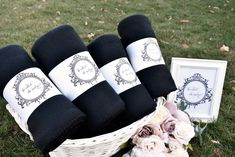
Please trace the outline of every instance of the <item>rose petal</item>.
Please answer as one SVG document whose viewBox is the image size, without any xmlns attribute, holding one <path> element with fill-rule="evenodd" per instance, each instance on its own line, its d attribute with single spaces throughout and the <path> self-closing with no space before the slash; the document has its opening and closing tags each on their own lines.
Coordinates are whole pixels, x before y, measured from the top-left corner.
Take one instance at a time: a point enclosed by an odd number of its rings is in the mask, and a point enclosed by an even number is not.
<svg viewBox="0 0 235 157">
<path fill-rule="evenodd" d="M 174 117 L 175 118 L 179 121 L 181 121 L 191 124 L 191 122 L 188 115 L 184 112 L 180 110 L 177 110 L 177 112 Z"/>
<path fill-rule="evenodd" d="M 195 136 L 194 128 L 191 124 L 184 122 L 179 122 L 179 120 L 176 124 L 175 129 L 172 133 L 175 138 L 181 143 L 185 145 L 188 145 L 189 141 Z"/>
<path fill-rule="evenodd" d="M 166 103 L 164 105 L 169 111 L 171 114 L 171 115 L 175 115 L 177 112 L 177 104 L 176 104 L 172 101 L 166 101 Z"/>
<path fill-rule="evenodd" d="M 175 130 L 176 120 L 174 117 L 170 116 L 160 125 L 161 127 L 163 132 L 167 132 L 170 133 L 174 131 Z"/>
<path fill-rule="evenodd" d="M 147 153 L 156 153 L 165 152 L 167 151 L 167 147 L 166 149 L 163 139 L 162 141 L 161 138 L 159 136 L 153 135 L 147 138 L 142 139 L 142 142 L 141 143 L 137 143 L 136 146 L 142 149 Z"/>
<path fill-rule="evenodd" d="M 180 143 L 177 139 L 170 137 L 168 143 L 170 151 L 174 151 L 178 149 L 183 149 L 183 144 Z"/>
<path fill-rule="evenodd" d="M 162 122 L 166 120 L 166 118 L 167 118 L 172 115 L 170 113 L 169 111 L 166 107 L 162 105 L 162 107 L 161 105 L 158 109 L 158 112 L 155 112 L 152 116 L 150 120 L 151 123 L 157 123 L 161 124 Z"/>
</svg>

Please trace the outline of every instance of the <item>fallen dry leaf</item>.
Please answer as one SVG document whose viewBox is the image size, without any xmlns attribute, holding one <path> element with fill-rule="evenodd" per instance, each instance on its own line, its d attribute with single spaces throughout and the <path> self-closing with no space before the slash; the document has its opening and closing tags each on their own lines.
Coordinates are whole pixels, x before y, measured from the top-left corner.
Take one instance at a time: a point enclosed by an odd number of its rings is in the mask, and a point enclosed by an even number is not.
<svg viewBox="0 0 235 157">
<path fill-rule="evenodd" d="M 208 11 L 211 13 L 215 13 L 215 11 L 211 10 Z"/>
<path fill-rule="evenodd" d="M 95 34 L 93 33 L 88 33 L 87 37 L 90 39 L 93 39 L 95 36 Z"/>
<path fill-rule="evenodd" d="M 184 49 L 188 49 L 190 47 L 187 43 L 183 43 L 182 46 Z"/>
<path fill-rule="evenodd" d="M 103 32 L 103 29 L 97 29 L 99 30 L 95 30 L 98 32 Z"/>
<path fill-rule="evenodd" d="M 235 80 L 231 80 L 230 83 L 235 83 Z"/>
<path fill-rule="evenodd" d="M 180 20 L 181 23 L 189 23 L 191 21 L 184 19 Z"/>
<path fill-rule="evenodd" d="M 219 148 L 215 148 L 214 150 L 214 154 L 218 157 L 221 157 L 222 154 L 220 149 Z"/>
<path fill-rule="evenodd" d="M 223 44 L 221 48 L 220 46 L 220 51 L 225 52 L 229 52 L 229 46 L 224 45 Z"/>
<path fill-rule="evenodd" d="M 212 143 L 216 144 L 220 144 L 221 143 L 217 140 L 211 140 Z"/>
<path fill-rule="evenodd" d="M 167 19 L 168 20 L 172 20 L 172 16 L 168 16 Z"/>
<path fill-rule="evenodd" d="M 105 22 L 103 21 L 98 21 L 98 23 L 103 24 Z"/>
</svg>

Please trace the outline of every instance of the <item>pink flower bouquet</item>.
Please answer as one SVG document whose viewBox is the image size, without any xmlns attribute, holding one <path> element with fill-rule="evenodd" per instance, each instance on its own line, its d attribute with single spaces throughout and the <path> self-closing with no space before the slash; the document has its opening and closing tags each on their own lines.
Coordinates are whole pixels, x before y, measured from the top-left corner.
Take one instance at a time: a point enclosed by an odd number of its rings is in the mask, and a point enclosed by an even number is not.
<svg viewBox="0 0 235 157">
<path fill-rule="evenodd" d="M 149 123 L 145 125 L 141 128 L 137 130 L 136 134 L 132 137 L 132 141 L 135 145 L 130 154 L 131 157 L 188 157 L 187 146 L 189 142 L 195 135 L 194 128 L 187 114 L 181 110 L 177 109 L 177 104 L 169 101 L 165 101 L 158 109 L 158 111 L 151 119 Z"/>
</svg>

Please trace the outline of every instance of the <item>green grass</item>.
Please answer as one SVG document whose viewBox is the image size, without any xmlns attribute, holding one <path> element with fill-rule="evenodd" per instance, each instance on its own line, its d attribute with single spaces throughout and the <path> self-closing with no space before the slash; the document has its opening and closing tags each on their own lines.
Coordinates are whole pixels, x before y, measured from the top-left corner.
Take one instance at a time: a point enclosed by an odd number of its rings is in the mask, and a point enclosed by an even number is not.
<svg viewBox="0 0 235 157">
<path fill-rule="evenodd" d="M 208 126 L 203 135 L 204 143 L 200 146 L 197 138 L 191 141 L 194 150 L 189 152 L 191 157 L 235 157 L 235 83 L 229 82 L 235 78 L 235 0 L 182 0 L 172 1 L 160 0 L 156 1 L 152 0 L 86 0 L 43 0 L 0 0 L 0 47 L 13 43 L 22 45 L 29 53 L 32 45 L 36 39 L 49 30 L 61 24 L 68 23 L 74 26 L 86 44 L 93 40 L 87 37 L 89 33 L 93 33 L 97 36 L 106 33 L 113 33 L 117 34 L 116 28 L 118 23 L 123 17 L 136 13 L 142 13 L 148 16 L 151 20 L 159 41 L 160 46 L 165 60 L 169 67 L 172 57 L 186 57 L 228 60 L 228 64 L 220 110 L 219 117 L 217 122 Z M 34 148 L 33 144 L 26 135 L 21 131 L 5 108 L 6 101 L 0 99 L 0 157 L 24 157 L 28 156 L 39 157 L 43 155 Z M 224 43 L 230 47 L 230 52 L 221 52 L 219 49 Z M 181 44 L 188 44 L 190 48 L 184 49 Z M 220 144 L 211 143 L 211 140 L 218 140 Z M 181 20 L 188 20 L 188 22 L 181 22 Z M 214 152 L 220 152 L 220 156 Z"/>
</svg>

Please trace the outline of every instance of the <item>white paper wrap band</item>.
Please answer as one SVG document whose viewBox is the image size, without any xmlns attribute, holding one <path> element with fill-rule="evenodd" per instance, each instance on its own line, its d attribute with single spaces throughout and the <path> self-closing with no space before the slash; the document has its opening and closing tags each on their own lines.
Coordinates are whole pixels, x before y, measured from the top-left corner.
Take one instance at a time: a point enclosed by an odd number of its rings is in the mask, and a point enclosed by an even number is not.
<svg viewBox="0 0 235 157">
<path fill-rule="evenodd" d="M 27 123 L 27 121 L 30 116 L 35 109 L 41 104 L 48 99 L 56 95 L 62 94 L 61 93 L 55 86 L 39 68 L 31 68 L 24 70 L 16 75 L 8 82 L 3 91 L 3 96 L 9 104 L 10 106 L 11 111 L 14 111 L 15 114 L 17 114 L 18 120 L 24 128 L 28 128 Z"/>
<path fill-rule="evenodd" d="M 122 58 L 117 59 L 103 66 L 100 70 L 104 76 L 107 81 L 118 94 L 119 94 L 127 90 L 140 84 L 141 84 L 139 80 L 129 62 L 127 58 L 126 57 L 122 57 Z"/>
<path fill-rule="evenodd" d="M 146 38 L 138 40 L 128 45 L 126 49 L 131 63 L 135 71 L 137 72 L 146 68 L 157 65 L 161 64 L 165 64 L 164 60 L 161 53 L 160 48 L 159 46 L 156 38 L 148 37 L 150 38 Z"/>
<path fill-rule="evenodd" d="M 54 68 L 50 71 L 49 76 L 56 85 L 64 95 L 72 101 L 86 91 L 95 85 L 105 80 L 103 76 L 100 72 L 96 64 L 91 56 L 88 51 L 84 51 L 76 54 L 68 58 L 59 64 Z"/>
</svg>

